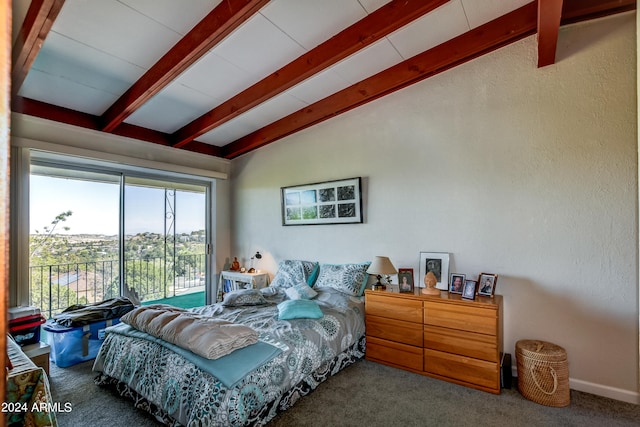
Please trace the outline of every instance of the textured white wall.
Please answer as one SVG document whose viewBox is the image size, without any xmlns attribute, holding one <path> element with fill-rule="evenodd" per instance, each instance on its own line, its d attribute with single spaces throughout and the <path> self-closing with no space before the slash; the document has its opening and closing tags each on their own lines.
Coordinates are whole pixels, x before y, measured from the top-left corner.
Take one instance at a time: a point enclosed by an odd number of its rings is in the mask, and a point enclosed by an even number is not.
<svg viewBox="0 0 640 427">
<path fill-rule="evenodd" d="M 638 220 L 635 14 L 631 13 L 561 28 L 556 65 L 536 69 L 536 37 L 531 37 L 241 157 L 232 163 L 231 198 L 232 254 L 245 261 L 256 249 L 266 254 L 259 267 L 275 274 L 277 262 L 288 257 L 326 262 L 356 262 L 387 254 L 396 266 L 418 269 L 419 251 L 451 252 L 452 271 L 473 277 L 482 272 L 499 273 L 497 290 L 505 299 L 504 336 L 505 351 L 514 354 L 517 339 L 544 339 L 566 347 L 573 387 L 630 401 L 638 399 Z M 363 176 L 365 224 L 281 227 L 279 187 L 356 176 Z"/>
</svg>

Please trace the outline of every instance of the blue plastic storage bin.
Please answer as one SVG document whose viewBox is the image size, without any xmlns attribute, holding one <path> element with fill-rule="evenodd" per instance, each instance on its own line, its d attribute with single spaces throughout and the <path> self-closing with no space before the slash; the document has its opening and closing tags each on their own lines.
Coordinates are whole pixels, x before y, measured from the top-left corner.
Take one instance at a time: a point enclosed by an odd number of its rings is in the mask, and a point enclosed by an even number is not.
<svg viewBox="0 0 640 427">
<path fill-rule="evenodd" d="M 104 321 L 100 321 L 83 326 L 75 327 L 66 327 L 49 320 L 43 327 L 47 334 L 47 343 L 51 346 L 50 357 L 50 361 L 54 363 L 59 367 L 68 367 L 95 358 L 101 345 L 105 338 L 105 329 L 109 326 L 119 324 L 119 318 Z"/>
</svg>

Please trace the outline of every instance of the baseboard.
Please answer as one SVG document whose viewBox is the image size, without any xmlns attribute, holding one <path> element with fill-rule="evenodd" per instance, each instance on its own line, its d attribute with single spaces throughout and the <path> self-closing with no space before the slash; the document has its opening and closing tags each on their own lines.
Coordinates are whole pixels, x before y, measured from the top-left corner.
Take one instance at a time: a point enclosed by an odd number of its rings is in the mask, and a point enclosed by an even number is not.
<svg viewBox="0 0 640 427">
<path fill-rule="evenodd" d="M 640 393 L 607 386 L 570 378 L 569 381 L 570 389 L 592 394 L 599 396 L 634 404 L 640 404 Z M 512 374 L 515 388 L 517 389 L 517 366 L 512 366 Z"/>
</svg>

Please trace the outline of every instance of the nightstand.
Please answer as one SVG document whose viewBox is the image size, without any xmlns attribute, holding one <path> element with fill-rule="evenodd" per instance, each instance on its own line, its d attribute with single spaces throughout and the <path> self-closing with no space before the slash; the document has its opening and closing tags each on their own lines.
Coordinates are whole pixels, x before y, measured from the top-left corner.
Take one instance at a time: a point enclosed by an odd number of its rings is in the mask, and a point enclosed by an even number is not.
<svg viewBox="0 0 640 427">
<path fill-rule="evenodd" d="M 21 347 L 22 350 L 29 359 L 37 366 L 43 368 L 48 377 L 49 374 L 49 365 L 50 347 L 48 344 L 41 342 L 32 344 Z"/>
<path fill-rule="evenodd" d="M 224 293 L 240 289 L 258 289 L 266 287 L 269 285 L 269 277 L 268 273 L 261 272 L 255 273 L 244 273 L 237 271 L 221 271 L 217 291 L 217 297 L 216 302 L 221 301 Z"/>
</svg>

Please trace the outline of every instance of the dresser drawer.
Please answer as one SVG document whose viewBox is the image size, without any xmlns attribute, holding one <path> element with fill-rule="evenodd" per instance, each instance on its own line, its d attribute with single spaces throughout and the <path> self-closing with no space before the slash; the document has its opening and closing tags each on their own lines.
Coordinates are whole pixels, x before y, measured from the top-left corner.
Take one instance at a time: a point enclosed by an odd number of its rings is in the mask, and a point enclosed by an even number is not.
<svg viewBox="0 0 640 427">
<path fill-rule="evenodd" d="M 442 352 L 428 349 L 424 349 L 424 368 L 426 372 L 444 377 L 487 388 L 497 392 L 500 390 L 499 369 L 499 364 L 476 359 Z"/>
<path fill-rule="evenodd" d="M 422 348 L 380 339 L 378 338 L 366 336 L 366 359 L 390 363 L 396 365 L 418 371 L 423 371 L 423 350 Z"/>
<path fill-rule="evenodd" d="M 497 310 L 489 308 L 475 307 L 470 305 L 460 304 L 439 304 L 425 300 L 424 313 L 425 324 L 444 327 L 490 335 L 497 335 L 498 315 Z"/>
<path fill-rule="evenodd" d="M 423 346 L 423 335 L 422 324 L 403 321 L 375 316 L 366 315 L 366 335 L 411 345 L 421 347 Z"/>
<path fill-rule="evenodd" d="M 497 337 L 491 335 L 481 334 L 453 329 L 438 327 L 436 326 L 424 325 L 424 347 L 427 348 L 493 362 L 499 362 L 499 354 L 497 342 Z"/>
<path fill-rule="evenodd" d="M 409 322 L 422 323 L 423 319 L 423 310 L 422 301 L 404 298 L 398 298 L 390 296 L 385 296 L 384 293 L 378 295 L 371 293 L 366 293 L 365 310 L 367 316 L 371 315 L 405 321 Z"/>
</svg>

